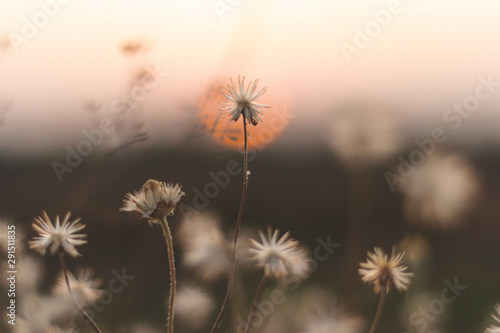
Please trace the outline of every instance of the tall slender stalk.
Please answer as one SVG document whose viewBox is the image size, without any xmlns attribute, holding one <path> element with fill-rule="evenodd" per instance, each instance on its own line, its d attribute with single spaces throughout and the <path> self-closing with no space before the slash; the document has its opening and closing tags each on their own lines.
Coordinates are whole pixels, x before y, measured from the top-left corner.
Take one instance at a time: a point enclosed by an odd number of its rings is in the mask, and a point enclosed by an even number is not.
<svg viewBox="0 0 500 333">
<path fill-rule="evenodd" d="M 251 306 L 248 317 L 247 322 L 245 329 L 245 333 L 248 333 L 250 329 L 251 323 L 253 319 L 255 312 L 256 307 L 260 300 L 265 283 L 267 280 L 266 276 L 264 275 L 260 281 L 258 286 L 253 300 Z"/>
<path fill-rule="evenodd" d="M 170 279 L 171 285 L 169 299 L 169 306 L 167 324 L 168 329 L 168 333 L 173 333 L 174 315 L 175 296 L 176 288 L 176 279 L 174 258 L 173 243 L 172 237 L 170 229 L 166 220 L 166 216 L 161 218 L 160 223 L 163 229 L 167 243 L 169 263 Z"/>
<path fill-rule="evenodd" d="M 72 292 L 69 280 L 67 269 L 64 258 L 63 248 L 61 247 L 59 250 L 59 258 L 63 271 L 67 287 L 72 300 L 77 307 L 79 311 L 87 321 L 97 333 L 102 333 L 97 325 L 88 314 L 80 305 L 77 301 Z"/>
<path fill-rule="evenodd" d="M 226 294 L 221 309 L 211 330 L 210 333 L 215 333 L 220 325 L 224 314 L 228 306 L 232 291 L 234 279 L 235 270 L 236 254 L 237 242 L 242 219 L 243 212 L 246 200 L 247 191 L 248 185 L 248 153 L 247 130 L 247 125 L 245 115 L 243 112 L 242 114 L 244 133 L 244 154 L 243 177 L 243 187 L 241 200 L 234 234 L 233 243 L 233 250 L 231 260 L 231 264 L 230 268 L 228 286 Z"/>
<path fill-rule="evenodd" d="M 374 333 L 380 319 L 382 310 L 383 303 L 386 295 L 386 291 L 385 288 L 382 288 L 378 305 L 376 314 L 375 315 L 373 322 L 369 331 L 369 333 Z"/>
</svg>

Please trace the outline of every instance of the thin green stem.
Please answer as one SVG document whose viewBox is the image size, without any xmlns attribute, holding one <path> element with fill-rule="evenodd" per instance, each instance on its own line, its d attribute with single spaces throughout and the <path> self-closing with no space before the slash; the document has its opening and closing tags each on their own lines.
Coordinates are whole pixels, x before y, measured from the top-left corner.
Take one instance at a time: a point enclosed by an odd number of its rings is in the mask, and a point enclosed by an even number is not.
<svg viewBox="0 0 500 333">
<path fill-rule="evenodd" d="M 212 328 L 210 333 L 215 333 L 220 325 L 224 314 L 228 306 L 232 291 L 234 279 L 235 272 L 236 252 L 238 237 L 242 219 L 247 194 L 248 182 L 248 158 L 247 125 L 245 115 L 246 114 L 242 113 L 243 124 L 244 130 L 244 154 L 243 177 L 243 187 L 242 194 L 239 211 L 234 234 L 233 243 L 233 247 L 227 292 L 220 311 Z"/>
<path fill-rule="evenodd" d="M 375 315 L 373 322 L 369 331 L 369 333 L 374 333 L 380 319 L 382 310 L 383 303 L 386 295 L 386 291 L 385 288 L 382 288 L 378 305 L 376 314 Z"/>
<path fill-rule="evenodd" d="M 255 312 L 256 307 L 260 301 L 264 285 L 267 280 L 266 276 L 264 275 L 260 281 L 255 294 L 249 313 L 246 326 L 245 329 L 245 333 L 248 333 L 250 329 L 251 323 L 253 319 Z"/>
<path fill-rule="evenodd" d="M 87 321 L 97 333 L 102 333 L 97 325 L 88 314 L 80 305 L 77 301 L 72 292 L 70 284 L 66 265 L 65 263 L 63 250 L 61 247 L 59 250 L 59 258 L 63 271 L 67 287 L 72 300 L 77 307 L 79 311 Z"/>
<path fill-rule="evenodd" d="M 174 315 L 175 294 L 176 290 L 176 286 L 175 267 L 174 258 L 173 241 L 170 229 L 166 220 L 166 217 L 164 217 L 160 220 L 167 242 L 168 253 L 169 261 L 170 279 L 171 284 L 169 300 L 169 310 L 167 323 L 168 329 L 168 333 L 173 333 Z"/>
</svg>

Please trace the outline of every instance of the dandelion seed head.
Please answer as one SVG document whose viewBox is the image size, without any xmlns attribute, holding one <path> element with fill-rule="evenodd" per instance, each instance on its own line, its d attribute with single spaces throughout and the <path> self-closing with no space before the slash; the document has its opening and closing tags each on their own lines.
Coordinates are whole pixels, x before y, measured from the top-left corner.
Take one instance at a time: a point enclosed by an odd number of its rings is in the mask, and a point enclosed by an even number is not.
<svg viewBox="0 0 500 333">
<path fill-rule="evenodd" d="M 406 216 L 413 223 L 423 222 L 425 226 L 436 227 L 450 227 L 461 222 L 466 214 L 472 210 L 475 198 L 479 192 L 479 183 L 473 171 L 465 160 L 457 154 L 448 154 L 434 153 L 426 159 L 422 165 L 415 167 L 415 171 L 405 179 L 405 182 L 400 184 L 400 188 L 405 198 L 403 203 Z"/>
<path fill-rule="evenodd" d="M 267 91 L 267 87 L 263 88 L 255 93 L 258 82 L 258 79 L 250 83 L 245 89 L 245 77 L 242 78 L 238 77 L 238 88 L 233 82 L 231 78 L 226 91 L 219 90 L 229 101 L 228 103 L 224 103 L 225 106 L 220 109 L 232 118 L 230 119 L 236 122 L 239 118 L 241 114 L 244 114 L 247 123 L 255 125 L 262 121 L 260 117 L 263 113 L 260 109 L 263 108 L 269 108 L 269 106 L 253 102 Z"/>
<path fill-rule="evenodd" d="M 134 193 L 135 194 L 128 193 L 124 202 L 124 206 L 119 210 L 124 211 L 136 211 L 142 213 L 143 217 L 148 219 L 148 223 L 153 223 L 166 216 L 173 215 L 175 207 L 185 193 L 181 191 L 181 187 L 178 184 L 174 185 L 154 180 L 148 180 L 143 186 L 141 190 Z"/>
<path fill-rule="evenodd" d="M 217 217 L 207 213 L 196 215 L 190 215 L 183 221 L 179 228 L 178 237 L 183 248 L 183 264 L 190 269 L 196 270 L 203 281 L 207 282 L 214 282 L 219 278 L 225 276 L 229 270 L 231 246 L 220 229 L 219 225 L 219 221 Z"/>
<path fill-rule="evenodd" d="M 184 325 L 192 329 L 197 329 L 202 327 L 205 323 L 214 307 L 214 303 L 209 294 L 196 287 L 183 286 L 179 289 L 176 295 L 176 301 L 175 306 L 176 316 L 182 321 Z"/>
<path fill-rule="evenodd" d="M 390 157 L 399 149 L 401 140 L 399 140 L 398 123 L 394 114 L 390 111 L 379 106 L 374 106 L 354 105 L 343 110 L 338 114 L 332 123 L 331 128 L 330 144 L 341 160 L 353 167 L 364 167 L 378 164 L 386 160 Z"/>
<path fill-rule="evenodd" d="M 71 290 L 78 302 L 84 306 L 87 306 L 94 303 L 102 296 L 104 292 L 98 288 L 102 285 L 102 279 L 94 279 L 94 270 L 86 268 L 84 269 L 80 269 L 76 277 L 72 274 L 68 272 L 68 277 Z M 54 294 L 59 295 L 69 295 L 64 273 L 62 271 L 58 278 L 57 283 L 54 288 Z"/>
<path fill-rule="evenodd" d="M 253 247 L 249 250 L 251 257 L 256 263 L 257 267 L 263 267 L 265 276 L 278 279 L 282 279 L 288 276 L 293 275 L 301 279 L 305 279 L 309 271 L 309 265 L 306 250 L 299 246 L 299 242 L 290 238 L 289 231 L 278 239 L 279 231 L 268 228 L 268 232 L 267 237 L 264 233 L 259 232 L 261 243 L 251 239 Z"/>
<path fill-rule="evenodd" d="M 364 282 L 373 284 L 375 293 L 379 293 L 383 289 L 387 294 L 393 286 L 400 291 L 406 290 L 413 273 L 405 272 L 407 267 L 399 265 L 405 253 L 396 254 L 394 249 L 389 259 L 380 247 L 375 247 L 373 252 L 368 252 L 368 258 L 366 262 L 360 263 L 360 268 L 358 271 L 362 277 L 362 281 Z"/>
<path fill-rule="evenodd" d="M 76 308 L 73 303 L 68 297 L 62 298 L 52 295 L 40 295 L 39 293 L 32 291 L 32 292 L 23 294 L 23 300 L 19 305 L 17 311 L 18 317 L 16 321 L 16 332 L 40 332 L 40 329 L 52 327 L 53 323 L 72 320 L 77 313 Z"/>
<path fill-rule="evenodd" d="M 500 333 L 500 304 L 496 304 L 494 308 L 495 312 L 495 313 L 490 316 L 494 319 L 494 321 L 497 323 L 490 325 L 487 329 L 486 327 L 485 333 Z"/>
<path fill-rule="evenodd" d="M 85 234 L 77 233 L 86 227 L 85 225 L 80 223 L 80 217 L 72 221 L 69 221 L 71 213 L 69 211 L 61 222 L 58 215 L 56 216 L 55 225 L 52 222 L 44 210 L 42 216 L 37 217 L 32 225 L 39 235 L 29 242 L 29 247 L 43 255 L 49 250 L 51 254 L 55 254 L 61 248 L 71 256 L 75 257 L 79 255 L 79 254 L 75 247 L 87 243 Z"/>
</svg>

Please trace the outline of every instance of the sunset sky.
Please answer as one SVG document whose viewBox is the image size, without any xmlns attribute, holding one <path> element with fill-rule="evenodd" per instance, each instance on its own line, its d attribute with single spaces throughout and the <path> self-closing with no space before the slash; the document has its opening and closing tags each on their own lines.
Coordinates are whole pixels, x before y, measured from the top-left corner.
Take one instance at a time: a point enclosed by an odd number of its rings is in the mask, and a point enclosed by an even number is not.
<svg viewBox="0 0 500 333">
<path fill-rule="evenodd" d="M 172 133 L 170 140 L 183 133 L 178 124 L 188 120 L 199 104 L 209 85 L 241 74 L 250 79 L 260 78 L 261 84 L 269 86 L 268 99 L 289 107 L 291 113 L 299 117 L 303 133 L 316 128 L 340 106 L 352 100 L 371 100 L 392 106 L 410 122 L 438 124 L 445 110 L 474 92 L 479 78 L 491 76 L 500 80 L 500 1 L 452 1 L 408 0 L 404 1 L 258 0 L 96 1 L 47 1 L 2 1 L 0 5 L 0 60 L 0 106 L 12 100 L 12 108 L 6 115 L 0 131 L 0 153 L 27 152 L 64 147 L 69 139 L 91 125 L 81 103 L 91 100 L 104 104 L 110 103 L 126 90 L 132 67 L 147 63 L 167 74 L 157 89 L 148 94 L 145 120 L 152 137 L 163 138 L 163 131 Z M 464 134 L 500 138 L 497 129 L 500 122 L 500 89 L 480 105 L 481 114 L 471 117 Z M 391 13 L 386 25 L 374 32 L 368 43 L 348 60 L 340 47 L 347 44 L 356 46 L 355 39 L 358 32 L 377 22 L 375 16 Z M 128 40 L 144 40 L 150 50 L 134 60 L 121 54 L 120 47 Z M 30 38 L 20 39 L 33 23 L 40 25 Z M 18 52 L 5 48 L 9 36 Z"/>
</svg>

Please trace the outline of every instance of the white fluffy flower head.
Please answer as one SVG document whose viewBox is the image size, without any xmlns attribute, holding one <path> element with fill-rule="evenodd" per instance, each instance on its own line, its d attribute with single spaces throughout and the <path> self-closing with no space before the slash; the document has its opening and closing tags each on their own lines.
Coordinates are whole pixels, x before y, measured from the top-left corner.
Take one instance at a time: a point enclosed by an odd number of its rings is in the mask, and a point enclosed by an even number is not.
<svg viewBox="0 0 500 333">
<path fill-rule="evenodd" d="M 214 304 L 209 294 L 196 287 L 185 286 L 180 288 L 177 293 L 175 306 L 176 314 L 183 324 L 192 329 L 199 329 L 205 324 L 214 306 Z"/>
<path fill-rule="evenodd" d="M 269 108 L 269 106 L 253 102 L 267 91 L 267 87 L 263 88 L 256 93 L 255 92 L 259 79 L 252 82 L 245 88 L 245 77 L 242 78 L 238 77 L 238 88 L 233 82 L 231 78 L 230 80 L 231 84 L 227 86 L 227 91 L 219 91 L 231 102 L 223 104 L 227 105 L 220 109 L 224 111 L 229 115 L 233 121 L 237 121 L 242 113 L 243 114 L 248 124 L 252 123 L 255 127 L 261 120 L 260 115 L 264 114 L 259 108 Z"/>
<path fill-rule="evenodd" d="M 68 277 L 72 292 L 77 299 L 82 305 L 86 306 L 96 302 L 104 293 L 102 290 L 98 289 L 102 284 L 102 279 L 94 279 L 94 270 L 86 268 L 88 269 L 81 269 L 76 277 L 70 273 L 68 273 Z M 68 291 L 64 273 L 61 273 L 58 279 L 56 286 L 54 287 L 54 291 L 56 294 L 67 295 Z"/>
<path fill-rule="evenodd" d="M 296 276 L 302 279 L 306 278 L 309 270 L 309 262 L 305 250 L 299 246 L 299 242 L 289 238 L 289 232 L 285 233 L 282 237 L 278 239 L 279 231 L 268 228 L 268 232 L 267 237 L 264 233 L 259 232 L 261 243 L 252 239 L 251 241 L 254 247 L 249 250 L 258 267 L 263 267 L 265 276 L 280 279 L 284 278 L 290 275 Z"/>
<path fill-rule="evenodd" d="M 183 259 L 185 266 L 196 271 L 204 282 L 213 282 L 226 275 L 230 265 L 230 260 L 231 246 L 220 228 L 220 224 L 217 216 L 205 213 L 197 215 L 190 215 L 180 224 L 178 235 L 184 250 Z"/>
<path fill-rule="evenodd" d="M 128 193 L 124 202 L 124 206 L 119 210 L 124 211 L 136 211 L 142 213 L 144 218 L 148 218 L 150 223 L 154 222 L 168 215 L 172 215 L 177 204 L 185 193 L 181 191 L 181 187 L 178 184 L 174 185 L 154 180 L 148 180 L 143 186 L 141 190 L 134 193 L 135 194 Z"/>
<path fill-rule="evenodd" d="M 53 255 L 61 248 L 71 256 L 75 257 L 79 255 L 79 254 L 75 247 L 87 243 L 85 234 L 79 234 L 78 232 L 85 228 L 85 225 L 80 223 L 80 217 L 71 222 L 69 220 L 71 213 L 67 213 L 61 224 L 59 216 L 56 217 L 55 226 L 51 221 L 45 211 L 44 211 L 42 216 L 37 217 L 32 225 L 39 235 L 29 242 L 29 247 L 44 255 L 48 249 Z"/>
<path fill-rule="evenodd" d="M 457 154 L 451 153 L 445 154 L 436 152 L 424 160 L 423 164 L 416 167 L 413 173 L 405 179 L 400 188 L 405 198 L 403 205 L 408 218 L 412 223 L 422 222 L 431 227 L 452 227 L 466 220 L 466 216 L 472 211 L 480 190 L 480 184 L 473 169 L 465 159 Z"/>
<path fill-rule="evenodd" d="M 361 268 L 358 270 L 363 282 L 369 283 L 373 283 L 375 293 L 379 293 L 383 289 L 387 294 L 393 286 L 400 291 L 406 290 L 413 273 L 405 272 L 407 267 L 399 265 L 405 253 L 396 254 L 394 249 L 389 259 L 380 247 L 375 247 L 373 252 L 368 252 L 368 257 L 367 262 L 360 263 Z"/>
<path fill-rule="evenodd" d="M 494 325 L 490 325 L 487 329 L 486 327 L 485 333 L 500 333 L 500 304 L 496 304 L 494 308 L 496 312 L 496 314 L 493 314 L 491 315 L 493 319 L 498 323 Z"/>
</svg>

